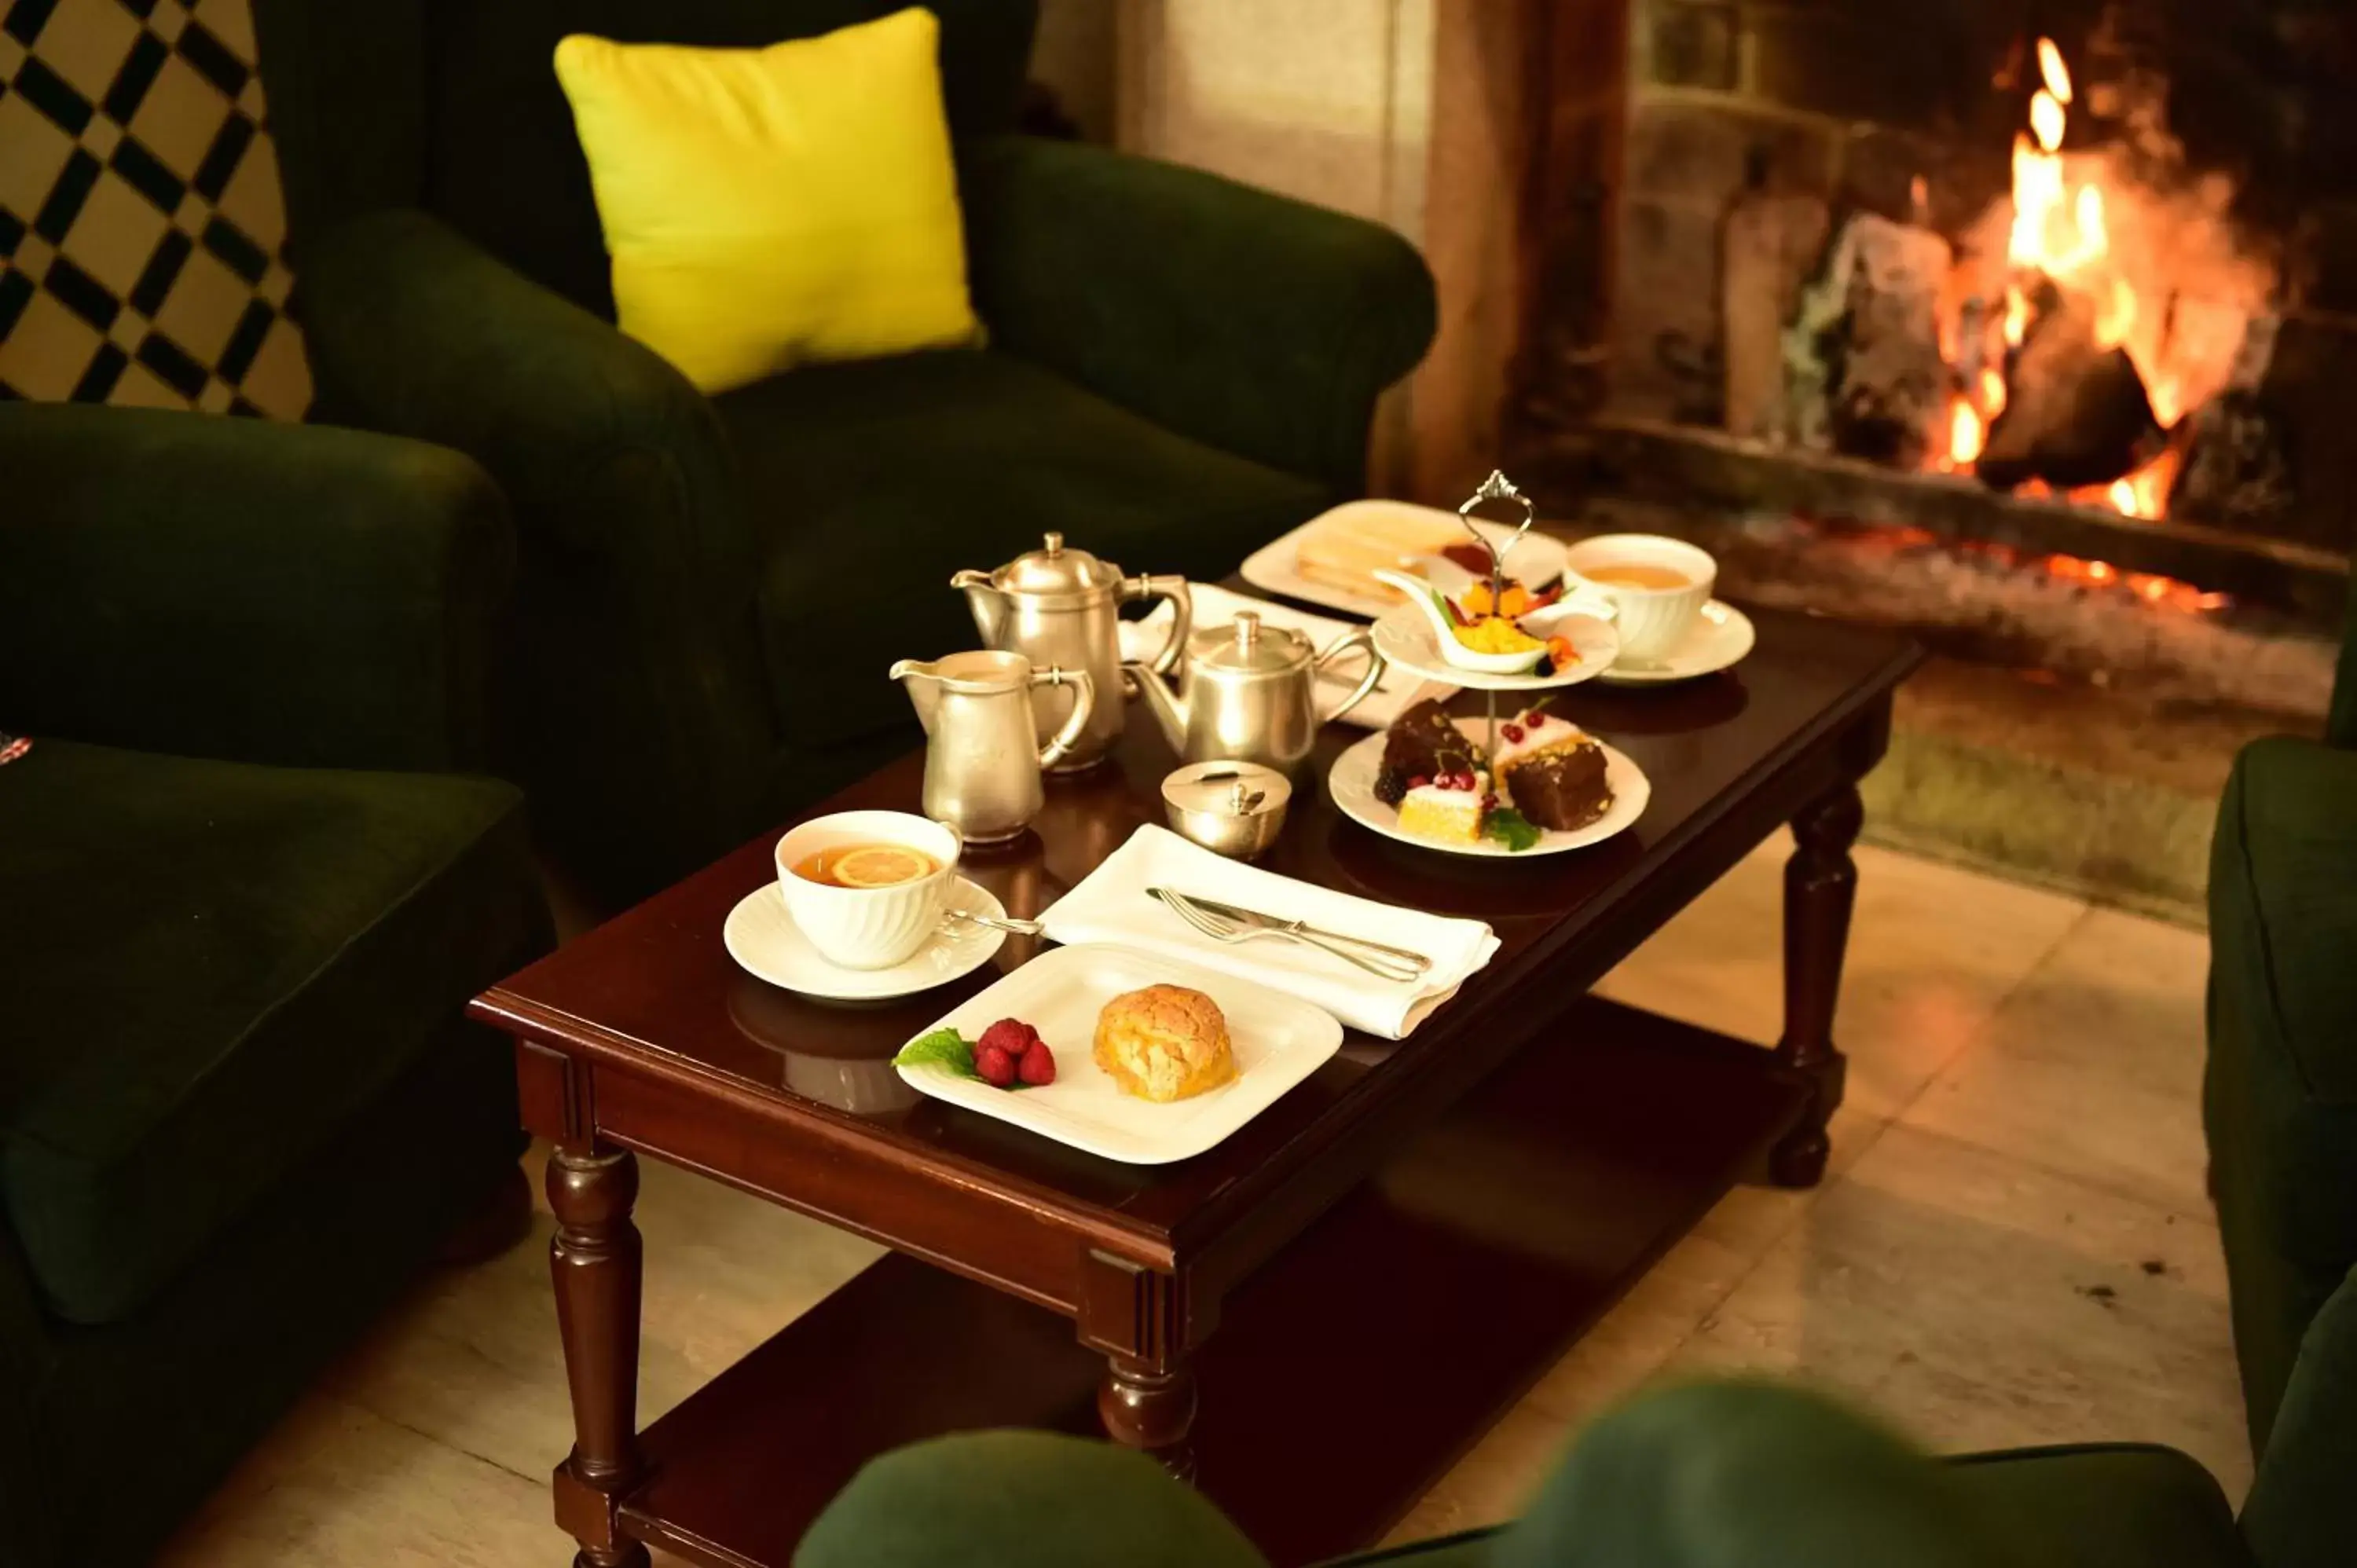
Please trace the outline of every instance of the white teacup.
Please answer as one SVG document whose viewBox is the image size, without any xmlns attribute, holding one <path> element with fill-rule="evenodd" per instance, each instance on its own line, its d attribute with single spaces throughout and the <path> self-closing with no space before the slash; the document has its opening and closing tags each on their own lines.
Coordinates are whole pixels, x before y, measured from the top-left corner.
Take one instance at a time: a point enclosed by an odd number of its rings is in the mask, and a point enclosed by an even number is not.
<svg viewBox="0 0 2357 1568">
<path fill-rule="evenodd" d="M 1615 621 L 1623 660 L 1659 660 L 1676 647 L 1711 598 L 1716 580 L 1716 561 L 1707 552 L 1683 541 L 1661 535 L 1625 533 L 1593 536 L 1568 547 L 1568 585 L 1602 595 L 1617 607 Z M 1648 586 L 1595 579 L 1588 573 L 1616 566 L 1640 567 L 1672 573 L 1682 580 L 1677 585 Z"/>
<path fill-rule="evenodd" d="M 963 844 L 955 830 L 912 813 L 859 810 L 820 817 L 791 829 L 777 843 L 775 863 L 783 901 L 796 926 L 823 958 L 843 968 L 860 970 L 886 969 L 910 958 L 938 929 Z M 919 851 L 935 861 L 935 871 L 922 877 L 878 887 L 848 887 L 822 883 L 798 874 L 796 867 L 818 854 L 868 843 L 893 844 Z"/>
</svg>

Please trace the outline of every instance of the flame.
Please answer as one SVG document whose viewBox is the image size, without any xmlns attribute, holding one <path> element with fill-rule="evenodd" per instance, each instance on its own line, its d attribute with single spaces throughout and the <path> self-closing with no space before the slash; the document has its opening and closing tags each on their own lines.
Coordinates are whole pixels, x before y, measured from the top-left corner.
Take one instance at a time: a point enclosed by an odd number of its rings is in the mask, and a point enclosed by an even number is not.
<svg viewBox="0 0 2357 1568">
<path fill-rule="evenodd" d="M 2072 81 L 2061 51 L 2050 38 L 2042 37 L 2038 40 L 2037 50 L 2045 91 L 2061 104 L 2068 105 L 2072 100 Z"/>
<path fill-rule="evenodd" d="M 1989 431 L 2007 403 L 2006 354 L 2023 346 L 2034 324 L 2032 295 L 2048 284 L 2062 295 L 2064 310 L 2086 311 L 2098 349 L 2123 349 L 2134 359 L 2158 422 L 2166 428 L 2179 421 L 2186 400 L 2179 380 L 2159 363 L 2169 306 L 2152 309 L 2115 263 L 2105 190 L 2093 179 L 2075 179 L 2062 152 L 2075 91 L 2066 60 L 2050 37 L 2036 40 L 2040 81 L 2029 104 L 2029 129 L 2015 136 L 2012 159 L 2012 215 L 2007 236 L 2007 279 L 1997 342 L 1967 355 L 1947 354 L 1951 364 L 1985 360 L 1979 372 L 1952 398 L 1946 451 L 1934 454 L 1932 466 L 1947 472 L 1968 471 L 1986 448 Z M 2068 499 L 2139 518 L 2161 517 L 2179 458 L 2173 450 L 2116 483 L 2072 491 Z M 1943 351 L 1956 340 L 1954 328 L 1943 322 Z M 2035 481 L 2020 488 L 2025 497 L 2050 493 Z"/>
<path fill-rule="evenodd" d="M 1950 458 L 1953 468 L 1965 469 L 1977 460 L 1985 446 L 1986 434 L 1980 414 L 1969 400 L 1960 396 L 1954 400 L 1951 425 Z"/>
</svg>

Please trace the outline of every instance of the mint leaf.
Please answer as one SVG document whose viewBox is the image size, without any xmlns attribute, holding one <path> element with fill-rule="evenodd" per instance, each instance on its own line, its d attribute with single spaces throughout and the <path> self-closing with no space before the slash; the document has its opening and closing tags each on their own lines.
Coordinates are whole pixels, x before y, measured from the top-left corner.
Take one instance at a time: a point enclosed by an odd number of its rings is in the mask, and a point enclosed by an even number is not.
<svg viewBox="0 0 2357 1568">
<path fill-rule="evenodd" d="M 1484 834 L 1514 853 L 1523 852 L 1536 845 L 1543 836 L 1543 831 L 1512 808 L 1501 808 L 1489 813 L 1484 824 Z"/>
<path fill-rule="evenodd" d="M 903 1047 L 894 1059 L 896 1066 L 932 1066 L 941 1068 L 958 1077 L 976 1078 L 973 1046 L 952 1028 L 943 1027 L 921 1036 Z"/>
</svg>

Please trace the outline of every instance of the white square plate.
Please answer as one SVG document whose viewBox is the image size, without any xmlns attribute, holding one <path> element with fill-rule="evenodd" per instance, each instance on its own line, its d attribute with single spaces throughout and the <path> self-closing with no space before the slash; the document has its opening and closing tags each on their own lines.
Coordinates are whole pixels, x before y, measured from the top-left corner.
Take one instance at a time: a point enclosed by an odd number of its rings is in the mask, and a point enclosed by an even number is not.
<svg viewBox="0 0 2357 1568">
<path fill-rule="evenodd" d="M 1058 1077 L 1053 1084 L 1022 1090 L 1001 1090 L 932 1066 L 898 1068 L 901 1079 L 920 1091 L 1106 1158 L 1142 1165 L 1189 1158 L 1217 1144 L 1323 1064 L 1339 1050 L 1343 1028 L 1333 1017 L 1309 1004 L 1255 983 L 1166 958 L 1115 946 L 1084 944 L 1049 949 L 923 1030 L 953 1027 L 971 1043 L 1002 1017 L 1030 1023 L 1054 1054 Z M 1098 1014 L 1113 997 L 1156 983 L 1184 985 L 1211 995 L 1226 1018 L 1238 1076 L 1217 1090 L 1168 1104 L 1156 1104 L 1123 1092 L 1092 1058 Z"/>
</svg>

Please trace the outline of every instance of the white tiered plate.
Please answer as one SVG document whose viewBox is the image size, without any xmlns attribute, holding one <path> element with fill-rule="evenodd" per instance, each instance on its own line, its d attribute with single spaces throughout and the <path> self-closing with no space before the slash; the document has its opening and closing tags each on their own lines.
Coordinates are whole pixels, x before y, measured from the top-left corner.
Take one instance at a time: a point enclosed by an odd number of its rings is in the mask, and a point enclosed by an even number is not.
<svg viewBox="0 0 2357 1568">
<path fill-rule="evenodd" d="M 1252 982 L 1154 954 L 1112 945 L 1084 943 L 1049 949 L 956 1008 L 920 1034 L 949 1026 L 974 1042 L 995 1022 L 1010 1016 L 1030 1024 L 1052 1051 L 1058 1072 L 1052 1084 L 1021 1090 L 1001 1090 L 936 1066 L 899 1067 L 901 1079 L 922 1092 L 1103 1157 L 1137 1165 L 1163 1164 L 1198 1155 L 1228 1137 L 1337 1053 L 1343 1028 L 1331 1015 L 1306 1002 Z M 1112 998 L 1157 983 L 1201 991 L 1217 1004 L 1227 1022 L 1237 1074 L 1229 1083 L 1186 1100 L 1161 1105 L 1126 1094 L 1092 1058 L 1097 1015 Z"/>
<path fill-rule="evenodd" d="M 1296 564 L 1301 537 L 1336 514 L 1370 509 L 1414 514 L 1445 522 L 1463 539 L 1462 524 L 1454 512 L 1393 500 L 1371 499 L 1345 503 L 1288 532 L 1245 559 L 1239 572 L 1247 583 L 1265 591 L 1335 608 L 1370 620 L 1383 616 L 1397 601 L 1371 583 L 1366 592 L 1359 593 L 1301 576 Z M 1555 582 L 1566 569 L 1566 547 L 1559 541 L 1534 530 L 1505 555 L 1506 574 L 1534 588 L 1543 588 Z M 1439 588 L 1453 595 L 1472 580 L 1470 573 L 1436 557 L 1426 572 Z M 1513 527 L 1478 519 L 1474 525 L 1495 544 L 1502 548 L 1513 538 Z"/>
<path fill-rule="evenodd" d="M 1607 760 L 1607 782 L 1614 794 L 1613 803 L 1597 822 L 1574 831 L 1545 831 L 1537 844 L 1518 852 L 1486 839 L 1472 844 L 1443 843 L 1401 831 L 1397 809 L 1377 799 L 1375 788 L 1385 736 L 1376 733 L 1353 745 L 1338 757 L 1329 774 L 1329 787 L 1337 807 L 1354 821 L 1386 837 L 1441 853 L 1480 857 L 1526 858 L 1576 850 L 1611 838 L 1637 822 L 1650 799 L 1650 782 L 1631 758 L 1598 740 Z M 1481 718 L 1459 718 L 1455 722 L 1470 740 L 1480 742 L 1487 722 Z"/>
<path fill-rule="evenodd" d="M 1551 690 L 1578 683 L 1604 675 L 1619 656 L 1619 637 L 1609 622 L 1584 614 L 1567 615 L 1551 629 L 1570 639 L 1580 659 L 1571 669 L 1543 678 L 1533 675 L 1496 675 L 1466 669 L 1448 662 L 1426 615 L 1413 605 L 1402 605 L 1385 612 L 1372 628 L 1376 650 L 1391 663 L 1431 680 L 1470 689 L 1516 692 Z"/>
</svg>

